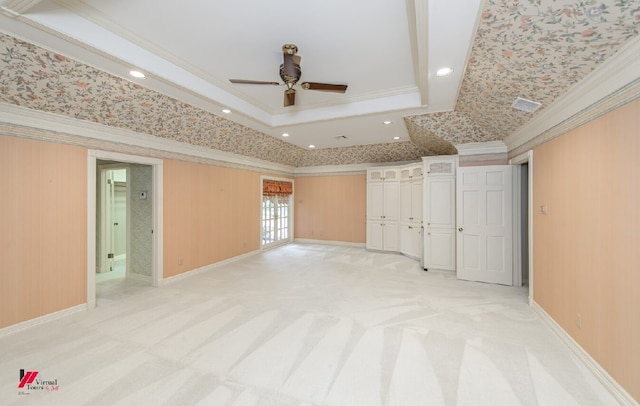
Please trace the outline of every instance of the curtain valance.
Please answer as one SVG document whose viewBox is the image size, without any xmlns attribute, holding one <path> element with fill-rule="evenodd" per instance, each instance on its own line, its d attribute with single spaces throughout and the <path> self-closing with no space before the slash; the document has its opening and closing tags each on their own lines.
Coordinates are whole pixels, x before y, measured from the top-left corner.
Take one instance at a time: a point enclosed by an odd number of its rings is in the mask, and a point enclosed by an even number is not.
<svg viewBox="0 0 640 406">
<path fill-rule="evenodd" d="M 270 196 L 280 196 L 291 195 L 293 192 L 293 186 L 292 182 L 280 181 L 264 179 L 263 182 L 263 195 Z"/>
</svg>

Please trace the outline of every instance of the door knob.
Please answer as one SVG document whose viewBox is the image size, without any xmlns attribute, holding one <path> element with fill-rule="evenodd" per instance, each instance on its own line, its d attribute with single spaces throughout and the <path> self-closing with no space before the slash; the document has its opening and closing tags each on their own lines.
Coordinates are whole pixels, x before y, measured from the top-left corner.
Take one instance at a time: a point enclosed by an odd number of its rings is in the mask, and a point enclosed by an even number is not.
<svg viewBox="0 0 640 406">
<path fill-rule="evenodd" d="M 463 228 L 461 227 L 457 229 L 459 230 L 458 231 L 462 232 L 463 230 Z"/>
</svg>

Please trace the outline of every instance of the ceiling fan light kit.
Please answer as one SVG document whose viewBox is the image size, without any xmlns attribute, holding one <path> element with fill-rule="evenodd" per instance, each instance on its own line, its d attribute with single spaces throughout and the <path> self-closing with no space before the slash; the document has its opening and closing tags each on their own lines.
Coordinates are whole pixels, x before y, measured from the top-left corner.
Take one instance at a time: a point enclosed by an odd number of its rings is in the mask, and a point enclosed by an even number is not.
<svg viewBox="0 0 640 406">
<path fill-rule="evenodd" d="M 280 65 L 279 74 L 283 82 L 287 87 L 284 92 L 284 108 L 295 105 L 295 86 L 301 78 L 302 73 L 300 65 L 301 58 L 297 55 L 298 47 L 294 44 L 286 44 L 282 46 L 283 56 L 283 63 Z M 345 93 L 347 89 L 347 85 L 322 83 L 318 82 L 305 82 L 300 84 L 300 87 L 305 90 L 309 90 L 338 93 Z M 277 82 L 238 79 L 230 79 L 230 83 L 239 84 L 270 85 L 281 85 Z"/>
</svg>

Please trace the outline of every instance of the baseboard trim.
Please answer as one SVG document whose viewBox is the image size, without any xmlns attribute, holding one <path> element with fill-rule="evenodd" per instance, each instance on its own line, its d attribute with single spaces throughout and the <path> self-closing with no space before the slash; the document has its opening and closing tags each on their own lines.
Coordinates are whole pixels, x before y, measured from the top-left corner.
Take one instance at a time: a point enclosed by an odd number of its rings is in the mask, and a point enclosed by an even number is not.
<svg viewBox="0 0 640 406">
<path fill-rule="evenodd" d="M 315 244 L 326 245 L 339 246 L 350 247 L 365 248 L 365 243 L 344 242 L 342 241 L 321 240 L 311 239 L 303 239 L 297 238 L 292 242 L 302 244 Z"/>
<path fill-rule="evenodd" d="M 28 320 L 0 329 L 0 337 L 8 336 L 33 327 L 55 320 L 63 318 L 73 314 L 87 311 L 87 304 L 85 303 L 65 309 Z"/>
<path fill-rule="evenodd" d="M 151 276 L 127 272 L 125 276 L 126 279 L 138 280 L 141 281 L 146 282 L 150 284 L 152 283 L 152 278 Z"/>
<path fill-rule="evenodd" d="M 256 250 L 244 254 L 211 264 L 206 265 L 202 267 L 198 268 L 176 275 L 166 278 L 162 279 L 159 284 L 160 287 L 173 283 L 182 279 L 186 278 L 205 272 L 209 271 L 221 266 L 231 263 L 253 256 L 262 252 L 262 250 Z"/>
<path fill-rule="evenodd" d="M 532 300 L 531 305 L 532 310 L 547 324 L 574 353 L 604 386 L 621 405 L 628 406 L 640 406 L 638 402 L 632 398 L 630 394 L 612 378 L 606 370 L 598 363 L 558 324 L 542 307 Z"/>
</svg>

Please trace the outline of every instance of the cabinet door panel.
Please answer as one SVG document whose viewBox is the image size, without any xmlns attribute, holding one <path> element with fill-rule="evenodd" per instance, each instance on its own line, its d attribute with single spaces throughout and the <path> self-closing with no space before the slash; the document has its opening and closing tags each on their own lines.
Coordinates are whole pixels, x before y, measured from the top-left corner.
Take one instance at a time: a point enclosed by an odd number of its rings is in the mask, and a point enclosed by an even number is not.
<svg viewBox="0 0 640 406">
<path fill-rule="evenodd" d="M 399 217 L 400 221 L 409 221 L 412 216 L 412 182 L 400 182 L 400 212 Z"/>
<path fill-rule="evenodd" d="M 424 265 L 426 269 L 455 270 L 455 234 L 453 229 L 425 229 L 425 236 Z"/>
<path fill-rule="evenodd" d="M 383 199 L 384 201 L 383 206 L 384 218 L 387 220 L 397 220 L 399 216 L 399 182 L 388 182 L 384 181 L 383 184 Z"/>
<path fill-rule="evenodd" d="M 384 206 L 384 182 L 372 182 L 368 184 L 367 189 L 368 198 L 367 199 L 367 220 L 379 220 L 383 218 L 384 212 L 383 208 Z"/>
<path fill-rule="evenodd" d="M 420 181 L 411 182 L 411 211 L 410 220 L 418 222 L 422 220 L 423 206 L 423 183 Z"/>
<path fill-rule="evenodd" d="M 383 230 L 383 249 L 387 251 L 400 251 L 399 240 L 399 234 L 398 223 L 392 223 L 388 222 L 384 223 Z"/>
<path fill-rule="evenodd" d="M 367 235 L 366 248 L 376 250 L 383 250 L 383 226 L 378 222 L 367 222 Z"/>
<path fill-rule="evenodd" d="M 455 182 L 454 178 L 427 178 L 426 183 L 427 190 L 425 195 L 427 199 L 426 206 L 426 210 L 424 222 L 429 227 L 455 228 Z"/>
</svg>

